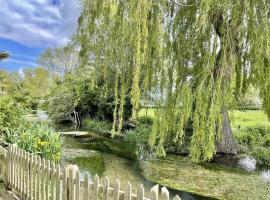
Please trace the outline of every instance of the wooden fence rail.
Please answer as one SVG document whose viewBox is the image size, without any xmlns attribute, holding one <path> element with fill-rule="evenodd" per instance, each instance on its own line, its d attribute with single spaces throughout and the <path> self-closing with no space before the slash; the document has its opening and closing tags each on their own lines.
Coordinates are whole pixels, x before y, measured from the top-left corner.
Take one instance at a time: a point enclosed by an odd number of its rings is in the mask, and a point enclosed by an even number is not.
<svg viewBox="0 0 270 200">
<path fill-rule="evenodd" d="M 108 177 L 103 178 L 102 182 L 96 174 L 92 180 L 88 173 L 82 175 L 76 165 L 69 165 L 65 167 L 61 167 L 60 165 L 29 153 L 21 149 L 14 145 L 9 145 L 7 149 L 4 149 L 4 160 L 1 165 L 1 176 L 9 187 L 19 196 L 21 200 L 100 200 L 98 199 L 107 200 L 169 200 L 169 191 L 163 186 L 159 192 L 159 185 L 152 187 L 148 197 L 145 196 L 145 190 L 142 184 L 134 195 L 131 184 L 128 182 L 122 188 L 118 179 L 111 183 Z M 180 200 L 180 198 L 177 194 L 172 200 Z"/>
</svg>

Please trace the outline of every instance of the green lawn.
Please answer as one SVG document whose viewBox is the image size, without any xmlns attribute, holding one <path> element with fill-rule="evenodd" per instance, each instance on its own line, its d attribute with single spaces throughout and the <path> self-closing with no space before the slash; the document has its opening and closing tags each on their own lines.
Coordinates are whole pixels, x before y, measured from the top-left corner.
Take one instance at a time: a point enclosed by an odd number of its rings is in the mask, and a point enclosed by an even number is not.
<svg viewBox="0 0 270 200">
<path fill-rule="evenodd" d="M 232 112 L 231 111 L 230 118 L 231 116 L 232 129 L 235 130 L 233 131 L 238 130 L 238 126 L 240 126 L 240 129 L 252 128 L 257 127 L 263 128 L 264 126 L 267 130 L 269 128 L 270 130 L 270 123 L 267 118 L 267 115 L 261 110 L 248 110 L 242 111 L 236 110 Z M 151 108 L 147 109 L 144 108 L 140 110 L 139 114 L 140 118 L 142 116 L 155 117 L 155 108 Z"/>
<path fill-rule="evenodd" d="M 246 111 L 233 111 L 231 114 L 232 127 L 234 131 L 237 131 L 239 125 L 241 130 L 248 128 L 254 128 L 258 127 L 268 129 L 270 128 L 270 123 L 265 113 L 261 110 L 250 110 Z"/>
</svg>

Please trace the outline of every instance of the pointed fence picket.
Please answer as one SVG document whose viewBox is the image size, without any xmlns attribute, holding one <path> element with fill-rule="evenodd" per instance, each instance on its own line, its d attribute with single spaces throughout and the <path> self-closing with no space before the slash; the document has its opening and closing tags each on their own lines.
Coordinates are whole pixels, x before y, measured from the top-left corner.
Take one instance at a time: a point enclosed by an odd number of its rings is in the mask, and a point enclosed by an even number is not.
<svg viewBox="0 0 270 200">
<path fill-rule="evenodd" d="M 97 175 L 95 175 L 92 180 L 90 176 L 87 172 L 83 176 L 76 165 L 69 165 L 63 168 L 58 164 L 49 161 L 27 152 L 14 145 L 8 145 L 8 148 L 3 150 L 4 152 L 4 160 L 1 164 L 0 176 L 3 178 L 7 185 L 15 191 L 22 200 L 159 200 L 169 200 L 170 198 L 169 192 L 166 187 L 162 187 L 160 192 L 158 184 L 152 187 L 148 197 L 145 196 L 145 190 L 142 184 L 139 186 L 135 195 L 132 191 L 132 185 L 128 182 L 123 186 L 124 190 L 121 187 L 120 181 L 117 179 L 111 183 L 108 177 L 103 178 L 101 181 Z M 178 195 L 172 198 L 174 200 L 181 200 Z"/>
</svg>

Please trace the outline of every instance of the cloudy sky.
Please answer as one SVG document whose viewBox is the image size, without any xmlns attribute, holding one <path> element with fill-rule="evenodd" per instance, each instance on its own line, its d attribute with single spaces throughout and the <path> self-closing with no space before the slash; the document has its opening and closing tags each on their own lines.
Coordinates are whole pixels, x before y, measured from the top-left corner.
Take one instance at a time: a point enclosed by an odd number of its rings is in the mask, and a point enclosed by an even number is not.
<svg viewBox="0 0 270 200">
<path fill-rule="evenodd" d="M 0 51 L 7 51 L 11 54 L 10 58 L 0 63 L 1 67 L 10 71 L 18 71 L 28 67 L 35 67 L 37 59 L 41 52 L 48 47 L 54 47 L 65 44 L 73 33 L 76 31 L 77 25 L 77 19 L 80 13 L 80 9 L 79 0 L 0 0 L 0 14 L 1 18 L 0 27 Z"/>
</svg>

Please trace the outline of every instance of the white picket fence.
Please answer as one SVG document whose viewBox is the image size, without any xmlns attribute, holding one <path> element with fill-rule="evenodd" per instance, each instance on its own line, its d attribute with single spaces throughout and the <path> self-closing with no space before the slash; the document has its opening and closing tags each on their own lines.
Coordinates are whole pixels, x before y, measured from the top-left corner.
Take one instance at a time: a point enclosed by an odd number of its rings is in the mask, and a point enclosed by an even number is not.
<svg viewBox="0 0 270 200">
<path fill-rule="evenodd" d="M 9 145 L 7 149 L 4 149 L 4 156 L 5 160 L 1 165 L 1 176 L 4 177 L 6 184 L 18 195 L 21 200 L 99 200 L 97 199 L 107 200 L 169 200 L 169 193 L 166 187 L 162 187 L 160 192 L 158 184 L 152 187 L 148 197 L 145 196 L 145 191 L 143 185 L 138 188 L 135 195 L 132 191 L 132 187 L 129 182 L 121 188 L 119 180 L 116 180 L 111 184 L 108 177 L 103 178 L 101 182 L 97 174 L 94 177 L 92 182 L 88 173 L 83 175 L 83 180 L 81 180 L 81 175 L 77 165 L 69 165 L 63 168 L 59 164 L 43 159 L 38 156 L 29 153 L 13 145 Z M 177 194 L 172 200 L 180 200 L 180 198 Z"/>
</svg>

